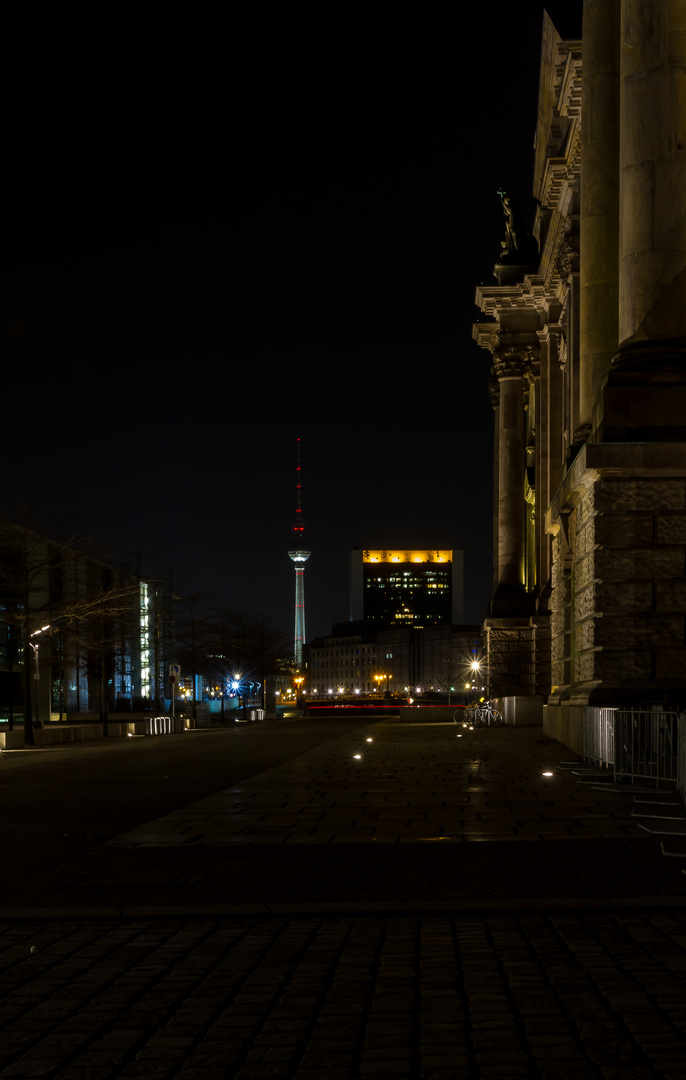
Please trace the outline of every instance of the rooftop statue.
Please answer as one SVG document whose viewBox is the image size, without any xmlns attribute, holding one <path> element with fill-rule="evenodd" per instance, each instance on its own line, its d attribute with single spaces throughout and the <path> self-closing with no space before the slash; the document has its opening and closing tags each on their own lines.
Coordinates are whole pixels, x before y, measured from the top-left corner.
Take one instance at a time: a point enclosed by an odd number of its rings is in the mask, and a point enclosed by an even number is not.
<svg viewBox="0 0 686 1080">
<path fill-rule="evenodd" d="M 497 262 L 501 264 L 528 266 L 538 265 L 539 255 L 537 242 L 526 227 L 519 205 L 505 190 L 498 190 L 498 194 L 501 198 L 505 220 L 505 238 L 501 243 L 501 252 Z"/>
</svg>

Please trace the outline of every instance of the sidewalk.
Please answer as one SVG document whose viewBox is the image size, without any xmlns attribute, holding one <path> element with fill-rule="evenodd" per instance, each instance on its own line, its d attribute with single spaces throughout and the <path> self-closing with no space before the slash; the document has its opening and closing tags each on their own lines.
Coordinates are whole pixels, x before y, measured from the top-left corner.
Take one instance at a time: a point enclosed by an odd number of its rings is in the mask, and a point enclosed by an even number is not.
<svg viewBox="0 0 686 1080">
<path fill-rule="evenodd" d="M 7 1080 L 378 1080 L 628 1080 L 686 1080 L 686 881 L 679 859 L 662 857 L 658 839 L 642 829 L 632 794 L 595 786 L 573 772 L 569 752 L 536 729 L 458 730 L 455 726 L 384 722 L 361 727 L 216 795 L 179 809 L 13 887 L 0 912 L 0 985 L 4 1033 L 0 1045 L 0 1077 Z"/>
<path fill-rule="evenodd" d="M 339 911 L 462 910 L 492 906 L 609 902 L 679 904 L 686 899 L 686 880 L 679 860 L 662 856 L 659 840 L 641 828 L 632 791 L 592 783 L 575 773 L 572 754 L 537 728 L 465 729 L 449 723 L 430 724 L 388 720 L 366 724 L 225 791 L 180 808 L 97 847 L 55 870 L 32 876 L 3 895 L 2 908 L 13 917 L 28 906 L 46 912 L 119 914 L 230 913 Z"/>
</svg>

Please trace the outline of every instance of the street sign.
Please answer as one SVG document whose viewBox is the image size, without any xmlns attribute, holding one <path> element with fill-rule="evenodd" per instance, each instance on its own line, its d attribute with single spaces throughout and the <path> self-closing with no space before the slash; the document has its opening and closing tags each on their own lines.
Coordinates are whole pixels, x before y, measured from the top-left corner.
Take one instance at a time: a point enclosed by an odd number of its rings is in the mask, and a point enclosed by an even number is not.
<svg viewBox="0 0 686 1080">
<path fill-rule="evenodd" d="M 169 682 L 170 684 L 174 684 L 176 682 L 176 678 L 174 675 L 170 675 L 169 678 Z"/>
<path fill-rule="evenodd" d="M 173 676 L 177 678 L 180 676 L 181 669 L 179 664 L 173 663 L 169 665 L 169 673 L 170 677 Z"/>
</svg>

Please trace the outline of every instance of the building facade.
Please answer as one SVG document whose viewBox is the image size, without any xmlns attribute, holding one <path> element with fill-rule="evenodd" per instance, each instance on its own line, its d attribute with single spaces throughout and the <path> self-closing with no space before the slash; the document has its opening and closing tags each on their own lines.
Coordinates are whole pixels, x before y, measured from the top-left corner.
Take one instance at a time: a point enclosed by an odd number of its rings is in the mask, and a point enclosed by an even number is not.
<svg viewBox="0 0 686 1080">
<path fill-rule="evenodd" d="M 581 34 L 562 36 L 548 16 L 544 16 L 533 191 L 539 205 L 533 232 L 539 247 L 535 256 L 520 236 L 507 237 L 495 269 L 496 285 L 477 288 L 476 301 L 487 319 L 474 327 L 475 341 L 489 353 L 495 424 L 494 592 L 484 630 L 490 692 L 502 699 L 506 721 L 543 721 L 550 733 L 579 750 L 585 710 L 598 706 L 686 704 L 686 142 L 686 3 L 667 0 L 584 0 Z"/>
<path fill-rule="evenodd" d="M 366 694 L 379 690 L 379 684 L 373 679 L 377 672 L 377 645 L 374 635 L 353 634 L 349 636 L 330 636 L 313 642 L 309 648 L 306 666 L 307 681 L 306 692 L 318 696 L 324 696 L 340 693 L 352 694 L 356 692 Z"/>
<path fill-rule="evenodd" d="M 417 629 L 432 625 L 461 623 L 463 616 L 463 565 L 462 552 L 449 550 L 355 549 L 351 552 L 350 575 L 350 618 L 353 622 L 361 620 L 379 627 L 397 628 L 404 627 Z"/>
<path fill-rule="evenodd" d="M 474 660 L 481 661 L 483 649 L 479 626 L 458 626 L 444 625 L 419 629 L 403 626 L 373 632 L 373 624 L 369 624 L 367 633 L 340 634 L 317 640 L 310 645 L 306 662 L 307 682 L 306 693 L 316 697 L 390 692 L 400 694 L 434 693 L 441 696 L 463 691 Z"/>
<path fill-rule="evenodd" d="M 44 722 L 76 714 L 153 709 L 168 693 L 167 667 L 173 658 L 170 592 L 166 584 L 144 581 L 127 566 L 110 564 L 24 526 L 6 522 L 0 525 L 0 719 L 23 718 L 27 705 L 32 719 Z"/>
</svg>

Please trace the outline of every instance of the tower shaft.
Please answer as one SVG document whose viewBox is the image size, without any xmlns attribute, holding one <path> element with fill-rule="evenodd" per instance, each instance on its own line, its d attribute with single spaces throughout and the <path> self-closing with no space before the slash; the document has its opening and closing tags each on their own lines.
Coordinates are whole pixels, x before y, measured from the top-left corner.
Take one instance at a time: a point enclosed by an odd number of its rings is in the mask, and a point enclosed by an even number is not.
<svg viewBox="0 0 686 1080">
<path fill-rule="evenodd" d="M 302 666 L 302 648 L 305 641 L 305 617 L 304 594 L 304 566 L 296 564 L 295 569 L 295 622 L 294 645 L 294 660 L 296 668 L 300 669 Z"/>
<path fill-rule="evenodd" d="M 302 652 L 305 639 L 304 573 L 304 564 L 311 555 L 304 540 L 304 521 L 302 516 L 301 489 L 300 438 L 297 442 L 296 490 L 296 510 L 295 519 L 292 529 L 292 546 L 288 553 L 295 566 L 295 615 L 294 638 L 294 665 L 299 670 L 302 666 Z"/>
</svg>

